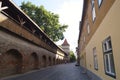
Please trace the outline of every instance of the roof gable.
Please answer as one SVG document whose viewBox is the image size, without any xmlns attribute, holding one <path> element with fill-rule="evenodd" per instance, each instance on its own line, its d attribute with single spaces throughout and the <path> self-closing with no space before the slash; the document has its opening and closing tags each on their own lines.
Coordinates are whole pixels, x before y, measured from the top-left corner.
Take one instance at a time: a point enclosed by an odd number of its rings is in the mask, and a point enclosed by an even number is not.
<svg viewBox="0 0 120 80">
<path fill-rule="evenodd" d="M 62 45 L 63 46 L 70 46 L 66 39 L 65 39 Z"/>
</svg>

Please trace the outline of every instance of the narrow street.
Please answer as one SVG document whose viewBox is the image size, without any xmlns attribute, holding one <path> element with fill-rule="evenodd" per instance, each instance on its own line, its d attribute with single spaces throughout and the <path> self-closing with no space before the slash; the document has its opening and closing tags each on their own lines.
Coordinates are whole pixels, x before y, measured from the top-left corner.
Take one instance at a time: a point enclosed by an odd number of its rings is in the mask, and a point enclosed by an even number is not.
<svg viewBox="0 0 120 80">
<path fill-rule="evenodd" d="M 50 67 L 39 70 L 35 70 L 24 74 L 20 74 L 8 77 L 1 79 L 0 80 L 90 80 L 87 75 L 83 73 L 83 69 L 77 66 L 75 66 L 75 63 L 70 63 L 68 64 L 63 64 Z"/>
</svg>

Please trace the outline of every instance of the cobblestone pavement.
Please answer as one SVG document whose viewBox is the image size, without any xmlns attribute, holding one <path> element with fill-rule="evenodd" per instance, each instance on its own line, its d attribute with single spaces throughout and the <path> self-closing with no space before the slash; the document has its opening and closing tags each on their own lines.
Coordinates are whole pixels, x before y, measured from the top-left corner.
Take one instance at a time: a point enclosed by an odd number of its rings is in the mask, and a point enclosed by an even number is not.
<svg viewBox="0 0 120 80">
<path fill-rule="evenodd" d="M 75 63 L 71 63 L 67 64 L 63 64 L 50 67 L 39 70 L 35 70 L 24 74 L 21 74 L 12 76 L 2 79 L 0 79 L 1 80 L 90 80 L 87 75 L 83 73 L 83 69 L 77 66 L 75 66 Z"/>
</svg>

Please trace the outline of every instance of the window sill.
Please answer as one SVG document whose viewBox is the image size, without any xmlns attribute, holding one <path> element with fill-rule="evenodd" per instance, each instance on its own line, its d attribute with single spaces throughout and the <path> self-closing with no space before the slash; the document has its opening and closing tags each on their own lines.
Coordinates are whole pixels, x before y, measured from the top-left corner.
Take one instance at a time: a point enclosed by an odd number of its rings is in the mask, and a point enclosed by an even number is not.
<svg viewBox="0 0 120 80">
<path fill-rule="evenodd" d="M 116 75 L 115 75 L 105 72 L 105 74 L 111 77 L 116 78 Z"/>
</svg>

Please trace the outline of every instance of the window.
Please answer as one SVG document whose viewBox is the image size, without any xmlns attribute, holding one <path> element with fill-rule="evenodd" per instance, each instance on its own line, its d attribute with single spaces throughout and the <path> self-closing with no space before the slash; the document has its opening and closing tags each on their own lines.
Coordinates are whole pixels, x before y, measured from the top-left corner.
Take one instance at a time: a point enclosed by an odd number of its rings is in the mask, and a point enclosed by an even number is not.
<svg viewBox="0 0 120 80">
<path fill-rule="evenodd" d="M 95 7 L 94 3 L 96 2 L 93 0 L 91 1 L 92 5 L 92 20 L 94 21 L 96 17 Z"/>
<path fill-rule="evenodd" d="M 105 71 L 106 74 L 111 76 L 114 77 L 116 76 L 115 71 L 114 62 L 112 50 L 111 38 L 109 37 L 103 41 L 103 49 L 104 57 Z"/>
<path fill-rule="evenodd" d="M 107 52 L 112 50 L 111 40 L 112 39 L 108 38 L 104 41 L 103 46 L 104 52 Z"/>
<path fill-rule="evenodd" d="M 88 23 L 87 25 L 87 32 L 89 35 L 90 31 L 90 27 Z"/>
<path fill-rule="evenodd" d="M 96 46 L 94 49 L 93 47 L 93 51 L 94 63 L 94 67 L 97 71 L 98 69 L 98 62 L 96 50 Z"/>
<path fill-rule="evenodd" d="M 98 3 L 99 7 L 100 7 L 103 0 L 98 0 Z"/>
</svg>

